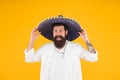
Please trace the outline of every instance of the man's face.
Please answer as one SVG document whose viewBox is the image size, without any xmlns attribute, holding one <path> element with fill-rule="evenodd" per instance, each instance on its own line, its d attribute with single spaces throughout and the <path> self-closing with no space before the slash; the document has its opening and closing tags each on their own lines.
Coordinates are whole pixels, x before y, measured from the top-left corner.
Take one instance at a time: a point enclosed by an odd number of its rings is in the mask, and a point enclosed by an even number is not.
<svg viewBox="0 0 120 80">
<path fill-rule="evenodd" d="M 62 26 L 54 26 L 53 31 L 53 39 L 54 43 L 57 48 L 62 48 L 64 45 L 66 40 L 66 36 L 68 33 L 68 31 L 65 31 L 64 26 L 60 25 Z"/>
<path fill-rule="evenodd" d="M 66 37 L 66 36 L 68 32 L 69 31 L 65 31 L 64 26 L 55 26 L 53 29 L 53 37 L 55 38 L 57 36 Z M 56 40 L 59 41 L 62 39 L 59 37 L 57 37 Z"/>
</svg>

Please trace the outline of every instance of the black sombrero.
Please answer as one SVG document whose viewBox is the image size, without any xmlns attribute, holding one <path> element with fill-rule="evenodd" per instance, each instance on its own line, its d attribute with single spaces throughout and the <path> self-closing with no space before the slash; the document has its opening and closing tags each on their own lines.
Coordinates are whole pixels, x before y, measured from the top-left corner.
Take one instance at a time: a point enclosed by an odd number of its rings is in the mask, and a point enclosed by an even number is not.
<svg viewBox="0 0 120 80">
<path fill-rule="evenodd" d="M 52 17 L 41 22 L 38 27 L 38 31 L 41 32 L 42 35 L 46 38 L 50 40 L 54 39 L 53 38 L 52 33 L 52 29 L 50 29 L 54 26 L 52 25 L 56 23 L 61 23 L 66 25 L 68 29 L 68 40 L 71 41 L 76 39 L 79 35 L 78 31 L 79 32 L 83 31 L 82 30 L 79 24 L 75 21 L 69 18 L 66 18 L 61 15 L 60 15 L 56 17 Z"/>
</svg>

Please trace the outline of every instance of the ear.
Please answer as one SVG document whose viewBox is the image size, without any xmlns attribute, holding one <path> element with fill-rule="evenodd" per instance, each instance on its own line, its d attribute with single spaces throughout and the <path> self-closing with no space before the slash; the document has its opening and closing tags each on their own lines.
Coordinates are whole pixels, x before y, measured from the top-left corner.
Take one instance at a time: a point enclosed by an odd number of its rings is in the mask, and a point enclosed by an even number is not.
<svg viewBox="0 0 120 80">
<path fill-rule="evenodd" d="M 68 35 L 68 30 L 66 30 L 66 35 Z"/>
</svg>

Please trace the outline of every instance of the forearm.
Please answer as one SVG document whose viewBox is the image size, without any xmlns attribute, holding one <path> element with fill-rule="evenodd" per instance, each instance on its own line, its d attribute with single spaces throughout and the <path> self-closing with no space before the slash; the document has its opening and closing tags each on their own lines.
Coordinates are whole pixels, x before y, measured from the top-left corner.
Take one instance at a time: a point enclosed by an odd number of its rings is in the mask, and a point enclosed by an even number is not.
<svg viewBox="0 0 120 80">
<path fill-rule="evenodd" d="M 30 39 L 30 41 L 28 45 L 28 46 L 27 50 L 26 48 L 24 52 L 25 54 L 25 61 L 28 63 L 35 62 L 35 58 L 33 54 L 34 54 L 34 47 L 33 49 L 34 45 L 34 41 Z"/>
<path fill-rule="evenodd" d="M 39 36 L 41 34 L 37 33 L 38 31 L 38 29 L 37 28 L 33 28 L 32 32 L 31 33 L 30 41 L 28 46 L 27 51 L 31 50 L 34 46 L 35 39 L 36 40 Z"/>
<path fill-rule="evenodd" d="M 31 39 L 28 46 L 27 51 L 31 50 L 34 46 L 34 40 Z"/>
<path fill-rule="evenodd" d="M 92 53 L 96 53 L 96 52 L 93 46 L 89 40 L 87 40 L 85 41 L 89 52 Z"/>
</svg>

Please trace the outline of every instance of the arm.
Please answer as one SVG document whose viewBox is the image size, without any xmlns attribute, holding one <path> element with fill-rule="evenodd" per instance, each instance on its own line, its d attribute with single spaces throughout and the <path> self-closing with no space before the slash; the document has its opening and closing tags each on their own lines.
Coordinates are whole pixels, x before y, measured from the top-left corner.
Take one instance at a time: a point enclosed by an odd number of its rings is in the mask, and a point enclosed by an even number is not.
<svg viewBox="0 0 120 80">
<path fill-rule="evenodd" d="M 37 28 L 34 28 L 31 33 L 30 41 L 28 46 L 27 51 L 31 50 L 34 46 L 34 44 L 35 40 L 39 37 L 40 33 L 39 35 L 38 30 Z"/>
<path fill-rule="evenodd" d="M 89 40 L 87 34 L 85 30 L 82 30 L 82 32 L 79 32 L 80 35 L 85 42 L 87 46 L 89 52 L 92 53 L 96 53 L 96 52 L 93 46 Z"/>
<path fill-rule="evenodd" d="M 34 51 L 34 46 L 35 40 L 39 37 L 40 33 L 39 35 L 38 30 L 37 28 L 34 28 L 31 33 L 30 41 L 27 49 L 26 48 L 24 52 L 25 54 L 25 61 L 28 62 L 35 62 L 39 60 L 40 60 L 40 52 L 38 52 L 42 50 L 39 50 L 35 52 Z"/>
<path fill-rule="evenodd" d="M 90 42 L 91 41 L 85 41 L 88 48 L 88 51 L 91 53 L 96 53 L 96 52 L 93 46 Z"/>
<path fill-rule="evenodd" d="M 98 55 L 97 51 L 96 51 L 91 43 L 88 38 L 87 34 L 85 30 L 81 31 L 83 32 L 79 32 L 80 35 L 85 42 L 88 49 L 89 50 L 85 50 L 85 49 L 81 47 L 80 50 L 81 48 L 81 52 L 80 56 L 83 60 L 84 59 L 88 61 L 94 62 L 98 60 L 97 54 Z"/>
</svg>

